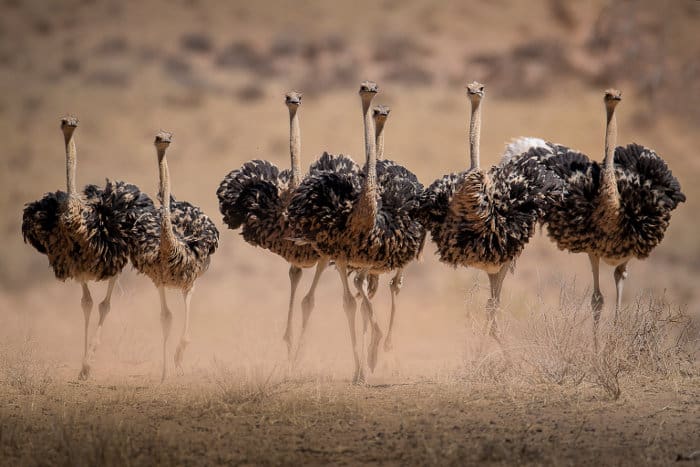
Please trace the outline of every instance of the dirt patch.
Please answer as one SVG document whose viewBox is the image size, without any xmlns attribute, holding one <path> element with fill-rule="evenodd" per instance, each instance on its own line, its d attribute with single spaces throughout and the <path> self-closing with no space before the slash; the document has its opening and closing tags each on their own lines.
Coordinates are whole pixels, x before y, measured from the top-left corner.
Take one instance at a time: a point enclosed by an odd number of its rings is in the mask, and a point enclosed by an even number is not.
<svg viewBox="0 0 700 467">
<path fill-rule="evenodd" d="M 346 383 L 319 379 L 278 382 L 252 392 L 249 381 L 234 398 L 215 384 L 178 380 L 159 386 L 143 382 L 110 385 L 58 382 L 46 395 L 23 395 L 2 386 L 4 405 L 0 412 L 0 451 L 6 463 L 27 465 L 50 464 L 95 465 L 203 464 L 409 464 L 460 465 L 477 463 L 504 464 L 665 464 L 691 456 L 699 448 L 700 410 L 697 378 L 672 383 L 654 381 L 629 390 L 629 396 L 615 402 L 601 397 L 585 386 L 575 390 L 544 385 L 509 390 L 457 381 L 412 381 L 355 387 Z"/>
</svg>

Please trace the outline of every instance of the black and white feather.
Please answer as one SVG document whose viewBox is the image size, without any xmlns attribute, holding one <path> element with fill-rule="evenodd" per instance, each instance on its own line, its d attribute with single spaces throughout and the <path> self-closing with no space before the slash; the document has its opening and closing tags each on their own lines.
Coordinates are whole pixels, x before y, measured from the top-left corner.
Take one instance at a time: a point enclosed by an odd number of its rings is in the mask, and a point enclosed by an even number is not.
<svg viewBox="0 0 700 467">
<path fill-rule="evenodd" d="M 368 268 L 375 272 L 385 272 L 404 267 L 418 255 L 424 235 L 423 225 L 416 218 L 422 187 L 415 176 L 399 165 L 387 161 L 377 162 L 377 212 L 376 221 L 370 230 L 358 229 L 351 222 L 351 215 L 361 193 L 365 175 L 351 158 L 342 155 L 336 156 L 324 154 L 320 160 L 320 167 L 332 167 L 339 170 L 311 170 L 293 196 L 288 209 L 291 223 L 295 228 L 295 235 L 310 243 L 325 255 L 358 268 Z"/>
<path fill-rule="evenodd" d="M 172 228 L 177 244 L 168 254 L 167 258 L 161 257 L 161 240 L 162 210 L 153 206 L 143 211 L 136 221 L 132 230 L 132 245 L 130 258 L 136 270 L 149 276 L 156 286 L 165 286 L 186 289 L 191 288 L 195 281 L 208 269 L 212 255 L 218 247 L 219 232 L 212 220 L 198 207 L 186 201 L 177 201 L 171 194 L 170 204 Z"/>
<path fill-rule="evenodd" d="M 119 181 L 106 180 L 104 189 L 89 184 L 80 196 L 82 206 L 77 215 L 69 214 L 67 207 L 70 196 L 62 191 L 48 193 L 40 200 L 27 204 L 23 212 L 22 232 L 24 240 L 41 253 L 46 255 L 57 279 L 64 281 L 70 278 L 81 280 L 105 280 L 118 274 L 128 262 L 131 245 L 131 230 L 142 212 L 152 208 L 152 201 L 134 185 Z"/>
<path fill-rule="evenodd" d="M 661 242 L 668 227 L 672 211 L 682 202 L 686 200 L 679 183 L 663 160 L 651 149 L 634 143 L 626 146 L 618 146 L 614 153 L 614 166 L 619 198 L 619 213 L 617 225 L 604 227 L 597 214 L 602 168 L 600 164 L 584 155 L 560 145 L 550 145 L 557 156 L 548 160 L 550 170 L 561 179 L 565 191 L 563 197 L 548 210 L 545 219 L 549 235 L 561 250 L 593 253 L 603 258 L 616 259 L 632 257 L 643 259 Z"/>
<path fill-rule="evenodd" d="M 487 171 L 475 170 L 449 174 L 435 181 L 424 192 L 421 201 L 421 216 L 438 248 L 439 260 L 454 266 L 474 266 L 489 270 L 513 261 L 520 255 L 552 202 L 562 196 L 558 180 L 543 170 L 542 159 L 548 154 L 544 149 L 535 147 L 524 154 L 505 156 L 500 164 L 492 167 Z"/>
<path fill-rule="evenodd" d="M 291 263 L 300 267 L 310 267 L 318 261 L 319 255 L 311 245 L 300 245 L 291 240 L 292 234 L 287 213 L 287 205 L 291 196 L 289 185 L 291 170 L 280 170 L 271 162 L 260 160 L 245 162 L 242 167 L 231 172 L 224 178 L 217 191 L 219 206 L 224 221 L 231 230 L 241 228 L 241 235 L 249 244 L 263 248 L 281 256 Z"/>
</svg>

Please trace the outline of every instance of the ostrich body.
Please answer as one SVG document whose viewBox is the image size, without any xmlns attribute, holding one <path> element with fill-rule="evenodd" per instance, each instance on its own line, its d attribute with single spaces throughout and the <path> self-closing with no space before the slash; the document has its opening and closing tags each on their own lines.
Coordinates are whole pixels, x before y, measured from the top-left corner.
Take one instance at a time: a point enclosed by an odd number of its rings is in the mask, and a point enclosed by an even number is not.
<svg viewBox="0 0 700 467">
<path fill-rule="evenodd" d="M 400 177 L 394 178 L 393 186 L 383 190 L 378 185 L 379 173 L 377 161 L 375 136 L 370 108 L 372 99 L 379 90 L 374 82 L 363 82 L 360 91 L 364 123 L 366 163 L 361 173 L 349 169 L 342 172 L 321 171 L 310 172 L 294 194 L 288 209 L 291 223 L 295 226 L 295 236 L 311 244 L 321 253 L 334 261 L 338 269 L 343 286 L 343 303 L 349 326 L 355 363 L 354 382 L 364 381 L 364 373 L 357 350 L 355 327 L 356 302 L 348 283 L 348 266 L 358 270 L 358 283 L 363 285 L 368 273 L 378 274 L 400 269 L 415 258 L 420 247 L 424 232 L 420 223 L 410 215 L 418 205 L 419 195 L 411 182 Z M 363 303 L 362 311 L 372 326 L 371 341 L 367 358 L 370 369 L 376 367 L 377 351 L 382 335 L 373 312 L 372 306 L 364 286 L 359 286 Z M 342 163 L 352 164 L 345 158 Z"/>
<path fill-rule="evenodd" d="M 171 196 L 169 174 L 165 152 L 171 142 L 172 134 L 161 131 L 155 136 L 155 145 L 157 150 L 160 180 L 159 196 L 161 203 L 161 209 L 153 208 L 142 213 L 133 228 L 134 246 L 130 255 L 132 263 L 137 270 L 150 278 L 159 291 L 161 306 L 161 322 L 163 333 L 163 357 L 162 380 L 166 375 L 166 345 L 172 323 L 172 315 L 166 303 L 165 288 L 176 288 L 182 291 L 185 307 L 184 329 L 175 354 L 175 365 L 181 367 L 184 351 L 189 342 L 190 303 L 196 280 L 208 269 L 210 258 L 217 248 L 219 234 L 213 222 L 197 207 L 185 201 L 177 201 Z"/>
<path fill-rule="evenodd" d="M 328 263 L 327 258 L 322 258 L 311 245 L 294 242 L 287 213 L 287 207 L 292 194 L 301 182 L 300 151 L 300 133 L 298 109 L 301 104 L 302 93 L 291 91 L 286 94 L 285 101 L 289 111 L 290 121 L 290 149 L 291 169 L 281 171 L 273 164 L 267 161 L 256 160 L 245 163 L 242 167 L 229 173 L 221 183 L 217 191 L 220 211 L 223 215 L 225 223 L 232 229 L 240 228 L 245 241 L 252 245 L 264 248 L 282 257 L 289 263 L 290 293 L 285 333 L 283 338 L 287 346 L 288 356 L 292 360 L 292 327 L 294 304 L 297 288 L 302 276 L 302 269 L 317 266 L 310 289 L 302 301 L 302 329 L 296 354 L 299 352 L 301 341 L 310 315 L 314 306 L 315 291 L 319 280 Z M 332 158 L 328 155 L 322 163 L 332 164 Z M 318 163 L 311 170 L 322 170 Z M 325 170 L 333 170 L 332 166 L 326 166 Z"/>
<path fill-rule="evenodd" d="M 134 185 L 118 181 L 107 180 L 104 189 L 91 185 L 86 186 L 82 193 L 77 192 L 75 179 L 77 164 L 77 153 L 73 134 L 78 125 L 78 120 L 72 116 L 60 119 L 66 150 L 66 166 L 67 192 L 59 191 L 45 194 L 40 200 L 26 204 L 23 213 L 22 230 L 24 241 L 30 244 L 39 252 L 46 255 L 57 279 L 63 281 L 70 279 L 80 282 L 83 294 L 81 304 L 84 316 L 84 354 L 79 379 L 86 379 L 90 372 L 90 362 L 100 342 L 101 330 L 111 307 L 111 297 L 118 275 L 127 263 L 130 245 L 131 229 L 140 212 L 152 205 L 151 200 Z M 106 296 L 99 306 L 99 321 L 89 349 L 88 344 L 88 330 L 93 301 L 87 282 L 108 280 Z"/>
<path fill-rule="evenodd" d="M 605 157 L 601 165 L 586 156 L 560 145 L 548 144 L 555 157 L 547 159 L 551 169 L 562 181 L 566 195 L 548 209 L 545 219 L 549 236 L 557 245 L 559 249 L 588 254 L 593 274 L 593 293 L 591 302 L 596 329 L 604 299 L 599 288 L 599 260 L 615 267 L 614 276 L 616 287 L 615 321 L 621 306 L 624 281 L 627 277 L 627 263 L 632 258 L 645 259 L 662 240 L 670 221 L 671 211 L 686 199 L 678 182 L 662 158 L 651 149 L 634 143 L 616 147 L 617 127 L 615 108 L 621 100 L 621 92 L 610 88 L 604 95 L 606 114 Z"/>
<path fill-rule="evenodd" d="M 413 185 L 414 196 L 422 194 L 423 187 L 416 176 L 409 170 L 391 160 L 384 159 L 384 129 L 391 110 L 388 106 L 378 105 L 373 108 L 373 117 L 375 129 L 375 141 L 377 156 L 377 176 L 380 198 L 384 201 L 391 197 L 397 200 L 401 203 L 405 196 L 402 192 L 406 187 L 407 182 Z M 389 287 L 391 295 L 391 307 L 389 325 L 384 342 L 385 351 L 391 350 L 393 330 L 396 312 L 398 295 L 403 285 L 403 268 L 398 268 L 389 283 Z M 371 301 L 377 290 L 379 272 L 371 270 L 367 277 L 367 294 Z M 423 234 L 420 245 L 416 253 L 416 258 L 420 258 L 425 242 L 425 229 Z M 419 203 L 414 203 L 415 209 L 410 213 L 414 217 L 418 215 L 417 210 Z"/>
<path fill-rule="evenodd" d="M 469 130 L 469 142 L 471 166 L 467 171 L 445 175 L 431 184 L 424 192 L 421 204 L 422 217 L 438 249 L 438 254 L 441 261 L 454 266 L 474 267 L 485 271 L 489 277 L 490 287 L 490 297 L 488 304 L 490 334 L 496 338 L 495 312 L 499 305 L 502 284 L 508 269 L 513 269 L 516 260 L 535 231 L 536 225 L 543 215 L 548 201 L 556 195 L 556 179 L 544 171 L 539 157 L 523 157 L 507 153 L 499 165 L 483 171 L 479 165 L 479 148 L 481 113 L 481 100 L 484 94 L 484 86 L 474 81 L 466 88 L 472 106 Z M 512 146 L 512 151 L 518 151 L 520 147 Z"/>
</svg>

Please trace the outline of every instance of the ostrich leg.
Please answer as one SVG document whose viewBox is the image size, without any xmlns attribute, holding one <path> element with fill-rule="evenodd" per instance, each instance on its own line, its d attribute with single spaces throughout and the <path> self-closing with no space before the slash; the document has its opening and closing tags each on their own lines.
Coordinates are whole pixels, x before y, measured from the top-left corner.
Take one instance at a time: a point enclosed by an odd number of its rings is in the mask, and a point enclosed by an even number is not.
<svg viewBox="0 0 700 467">
<path fill-rule="evenodd" d="M 114 276 L 109 279 L 105 297 L 99 305 L 99 319 L 97 327 L 93 336 L 88 354 L 88 360 L 92 361 L 97 349 L 101 342 L 101 333 L 103 326 L 103 324 L 111 308 L 111 297 L 117 280 L 117 276 Z"/>
<path fill-rule="evenodd" d="M 371 325 L 371 338 L 367 356 L 367 362 L 370 369 L 373 373 L 377 363 L 379 343 L 380 343 L 383 336 L 383 334 L 376 320 L 372 304 L 368 296 L 364 286 L 360 287 L 363 302 L 362 307 L 363 314 L 367 317 L 365 318 Z M 360 283 L 364 285 L 367 277 L 367 270 L 360 272 Z"/>
<path fill-rule="evenodd" d="M 191 298 L 194 290 L 194 286 L 187 290 L 182 290 L 185 308 L 185 313 L 183 333 L 175 353 L 174 359 L 176 368 L 182 371 L 182 361 L 185 349 L 191 341 L 189 330 L 191 303 Z"/>
<path fill-rule="evenodd" d="M 283 339 L 286 343 L 288 352 L 288 359 L 292 360 L 292 348 L 293 344 L 292 335 L 292 323 L 294 303 L 297 289 L 299 283 L 303 273 L 300 267 L 292 265 L 289 270 L 290 286 L 290 295 L 288 309 L 288 315 L 286 328 Z"/>
<path fill-rule="evenodd" d="M 302 350 L 303 340 L 307 327 L 309 318 L 315 304 L 315 291 L 322 274 L 328 265 L 329 261 L 328 258 L 319 258 L 311 285 L 307 293 L 302 300 L 302 326 L 296 351 L 294 357 L 294 362 L 297 362 L 300 356 Z"/>
<path fill-rule="evenodd" d="M 89 378 L 90 368 L 88 361 L 88 331 L 91 312 L 92 311 L 93 301 L 88 286 L 86 282 L 81 282 L 82 290 L 83 294 L 81 300 L 81 304 L 84 316 L 84 355 L 82 364 L 82 368 L 79 374 L 79 379 L 84 380 Z"/>
<path fill-rule="evenodd" d="M 161 306 L 161 313 L 160 317 L 163 336 L 163 361 L 161 383 L 165 380 L 167 370 L 166 347 L 167 341 L 170 333 L 172 322 L 172 314 L 167 305 L 164 285 L 158 287 Z"/>
<path fill-rule="evenodd" d="M 362 319 L 362 332 L 360 346 L 359 345 L 360 353 L 360 359 L 363 365 L 366 360 L 365 347 L 365 342 L 368 324 L 369 322 L 369 312 L 366 303 L 363 299 L 364 295 L 363 289 L 367 283 L 367 274 L 359 270 L 355 273 L 354 284 L 357 290 L 356 299 L 361 300 L 360 304 L 360 308 Z"/>
<path fill-rule="evenodd" d="M 593 326 L 594 347 L 597 352 L 598 346 L 598 341 L 597 334 L 600 317 L 604 301 L 599 285 L 599 266 L 600 258 L 594 254 L 589 253 L 589 257 L 593 278 L 593 291 L 591 300 L 591 304 L 593 315 Z"/>
<path fill-rule="evenodd" d="M 379 274 L 369 274 L 367 277 L 367 290 L 368 296 L 371 301 L 375 295 L 378 289 L 379 281 Z"/>
<path fill-rule="evenodd" d="M 391 302 L 391 308 L 388 332 L 384 342 L 384 350 L 389 351 L 393 348 L 392 341 L 392 334 L 395 316 L 397 298 L 403 284 L 403 269 L 399 269 L 390 282 Z"/>
<path fill-rule="evenodd" d="M 617 324 L 619 311 L 621 307 L 622 297 L 624 282 L 628 278 L 627 267 L 627 261 L 617 266 L 614 272 L 614 276 L 616 287 L 616 304 L 614 318 L 614 323 Z"/>
<path fill-rule="evenodd" d="M 379 283 L 379 274 L 367 274 L 367 293 L 370 300 L 374 297 L 378 289 Z M 356 299 L 360 299 L 362 295 L 359 290 L 355 295 Z"/>
<path fill-rule="evenodd" d="M 508 270 L 511 264 L 507 263 L 502 265 L 498 272 L 494 274 L 488 274 L 490 285 L 490 294 L 491 296 L 487 304 L 488 317 L 487 324 L 487 329 L 490 336 L 500 343 L 498 336 L 498 329 L 496 313 L 500 305 L 500 296 L 502 285 Z"/>
<path fill-rule="evenodd" d="M 360 364 L 360 360 L 357 349 L 357 344 L 355 320 L 356 308 L 357 303 L 350 289 L 347 276 L 347 265 L 343 262 L 336 262 L 336 266 L 339 272 L 343 289 L 343 304 L 345 313 L 348 321 L 355 367 L 353 379 L 353 383 L 357 384 L 364 383 L 365 379 L 364 372 Z"/>
</svg>

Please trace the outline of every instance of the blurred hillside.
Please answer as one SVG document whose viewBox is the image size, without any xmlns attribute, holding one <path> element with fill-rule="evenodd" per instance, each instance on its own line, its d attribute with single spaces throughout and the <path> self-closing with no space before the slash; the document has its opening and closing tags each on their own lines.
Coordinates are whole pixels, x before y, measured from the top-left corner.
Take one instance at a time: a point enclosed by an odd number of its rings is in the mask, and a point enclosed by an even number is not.
<svg viewBox="0 0 700 467">
<path fill-rule="evenodd" d="M 388 154 L 413 170 L 425 184 L 465 165 L 467 104 L 463 84 L 476 78 L 487 85 L 481 154 L 484 164 L 495 163 L 505 141 L 521 135 L 539 136 L 575 147 L 598 159 L 602 157 L 603 125 L 602 89 L 613 85 L 624 90 L 624 101 L 619 110 L 621 142 L 635 141 L 657 149 L 680 179 L 689 200 L 675 214 L 666 240 L 644 265 L 632 264 L 629 290 L 668 290 L 673 302 L 698 304 L 694 282 L 700 268 L 697 210 L 699 159 L 695 157 L 700 119 L 700 42 L 697 30 L 700 1 L 597 1 L 578 3 L 561 0 L 436 3 L 424 0 L 256 2 L 208 2 L 196 0 L 127 2 L 86 0 L 73 1 L 3 0 L 0 6 L 0 130 L 3 134 L 0 242 L 0 292 L 8 300 L 54 282 L 45 258 L 21 242 L 21 206 L 48 191 L 65 188 L 63 144 L 57 120 L 65 112 L 79 116 L 81 123 L 77 133 L 79 184 L 100 183 L 106 177 L 129 180 L 153 195 L 157 180 L 152 134 L 162 127 L 176 134 L 170 155 L 174 194 L 202 206 L 221 228 L 214 190 L 225 174 L 251 158 L 264 158 L 287 166 L 287 114 L 282 95 L 290 88 L 305 92 L 301 116 L 304 162 L 309 162 L 324 150 L 348 153 L 362 160 L 362 124 L 356 90 L 360 79 L 376 79 L 382 91 L 377 100 L 394 108 L 387 129 Z M 212 285 L 270 277 L 287 280 L 281 260 L 247 245 L 236 234 L 222 229 L 221 250 L 215 255 L 209 277 Z M 559 252 L 543 238 L 536 238 L 520 263 L 521 271 L 511 280 L 518 297 L 550 279 L 578 276 L 584 285 L 590 282 L 587 261 Z M 432 258 L 430 246 L 427 260 L 412 267 L 414 281 L 449 300 L 463 301 L 465 282 Z M 125 284 L 143 283 L 127 272 Z M 603 271 L 606 287 L 610 287 L 612 271 Z"/>
</svg>

